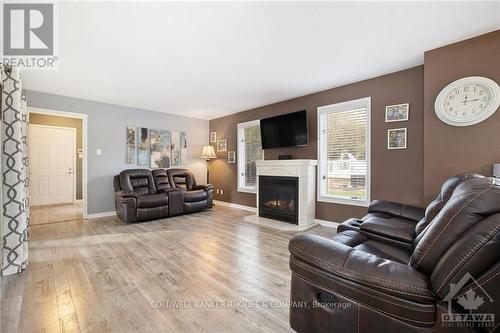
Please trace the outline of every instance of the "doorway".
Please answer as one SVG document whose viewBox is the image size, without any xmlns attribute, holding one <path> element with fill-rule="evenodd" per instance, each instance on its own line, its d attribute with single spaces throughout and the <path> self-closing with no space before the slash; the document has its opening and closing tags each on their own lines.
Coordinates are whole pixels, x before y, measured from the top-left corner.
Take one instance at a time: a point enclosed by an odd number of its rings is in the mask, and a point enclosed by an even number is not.
<svg viewBox="0 0 500 333">
<path fill-rule="evenodd" d="M 29 157 L 30 199 L 30 225 L 35 225 L 80 220 L 84 218 L 83 199 L 83 123 L 82 119 L 30 111 L 28 133 Z"/>
</svg>

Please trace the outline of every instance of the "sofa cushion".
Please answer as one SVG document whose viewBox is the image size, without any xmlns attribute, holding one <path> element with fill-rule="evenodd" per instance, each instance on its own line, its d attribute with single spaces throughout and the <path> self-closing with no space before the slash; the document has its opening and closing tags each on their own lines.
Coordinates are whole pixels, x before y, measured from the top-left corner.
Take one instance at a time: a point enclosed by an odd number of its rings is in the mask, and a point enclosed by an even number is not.
<svg viewBox="0 0 500 333">
<path fill-rule="evenodd" d="M 364 222 L 360 224 L 360 229 L 364 231 L 387 237 L 408 243 L 412 243 L 414 239 L 414 232 L 416 223 L 415 221 L 397 217 L 391 217 L 387 218 L 370 214 L 363 218 Z"/>
<path fill-rule="evenodd" d="M 319 268 L 325 272 L 357 283 L 388 294 L 417 302 L 432 302 L 434 298 L 429 288 L 429 278 L 416 270 L 406 263 L 400 263 L 385 259 L 364 251 L 343 244 L 337 241 L 335 237 L 328 239 L 313 234 L 301 234 L 292 238 L 289 244 L 289 249 L 292 256 L 303 262 Z"/>
<path fill-rule="evenodd" d="M 207 193 L 203 190 L 197 190 L 193 191 L 185 191 L 184 194 L 184 201 L 187 202 L 192 202 L 203 201 L 207 199 Z"/>
<path fill-rule="evenodd" d="M 137 204 L 138 208 L 153 208 L 161 206 L 165 206 L 168 205 L 168 195 L 165 193 L 161 193 L 157 194 L 149 195 L 138 196 L 137 199 Z"/>
<path fill-rule="evenodd" d="M 157 191 L 160 192 L 164 191 L 171 188 L 169 180 L 167 173 L 165 169 L 156 169 L 152 171 L 152 173 Z"/>
<path fill-rule="evenodd" d="M 156 189 L 154 183 L 152 174 L 150 170 L 144 169 L 131 169 L 129 170 L 125 170 L 120 173 L 119 178 L 120 185 L 122 190 L 127 190 L 136 192 L 139 195 L 153 194 L 156 193 Z"/>
<path fill-rule="evenodd" d="M 377 256 L 386 259 L 406 264 L 409 262 L 410 256 L 410 252 L 394 246 L 381 242 L 373 240 L 362 233 L 350 230 L 348 230 L 338 234 L 331 239 L 337 242 L 351 247 L 357 250 L 363 251 Z"/>
</svg>

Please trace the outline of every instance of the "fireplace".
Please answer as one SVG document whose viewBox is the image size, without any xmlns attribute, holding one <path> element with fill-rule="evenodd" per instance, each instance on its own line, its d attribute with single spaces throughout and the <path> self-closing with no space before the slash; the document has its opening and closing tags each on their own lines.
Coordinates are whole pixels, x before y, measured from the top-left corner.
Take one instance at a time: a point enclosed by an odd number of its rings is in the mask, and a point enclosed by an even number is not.
<svg viewBox="0 0 500 333">
<path fill-rule="evenodd" d="M 266 176 L 261 175 L 259 178 L 259 216 L 282 221 L 294 224 L 298 224 L 298 177 Z"/>
</svg>

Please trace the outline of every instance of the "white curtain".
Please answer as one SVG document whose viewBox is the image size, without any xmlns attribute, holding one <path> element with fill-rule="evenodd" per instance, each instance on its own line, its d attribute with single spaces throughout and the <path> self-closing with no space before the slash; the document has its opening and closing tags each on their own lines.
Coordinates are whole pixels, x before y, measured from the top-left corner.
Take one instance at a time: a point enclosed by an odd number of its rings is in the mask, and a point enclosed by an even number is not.
<svg viewBox="0 0 500 333">
<path fill-rule="evenodd" d="M 0 228 L 1 242 L 0 246 L 1 252 L 0 275 L 6 275 L 18 273 L 26 268 L 28 260 L 28 242 L 29 213 L 28 190 L 27 119 L 27 107 L 25 98 L 22 93 L 20 74 L 18 68 L 11 68 L 0 64 L 1 91 L 1 113 L 2 117 L 1 130 L 1 181 L 1 213 Z"/>
</svg>

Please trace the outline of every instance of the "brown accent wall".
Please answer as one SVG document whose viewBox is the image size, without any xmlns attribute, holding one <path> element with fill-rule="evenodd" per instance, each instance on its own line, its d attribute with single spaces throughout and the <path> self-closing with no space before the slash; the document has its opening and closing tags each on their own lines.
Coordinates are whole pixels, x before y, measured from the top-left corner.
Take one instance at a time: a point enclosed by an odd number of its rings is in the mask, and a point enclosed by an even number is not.
<svg viewBox="0 0 500 333">
<path fill-rule="evenodd" d="M 434 113 L 434 101 L 440 91 L 449 83 L 460 78 L 470 76 L 484 76 L 500 83 L 500 29 L 487 34 L 432 50 L 425 53 L 424 90 L 424 203 L 430 202 L 437 192 L 442 181 L 453 175 L 465 172 L 477 172 L 484 175 L 492 175 L 492 164 L 500 161 L 500 112 L 496 112 L 493 116 L 478 124 L 466 127 L 454 127 L 441 122 Z"/>
<path fill-rule="evenodd" d="M 236 151 L 237 124 L 276 115 L 307 109 L 309 132 L 309 146 L 301 148 L 285 148 L 265 150 L 265 160 L 277 159 L 279 154 L 292 154 L 294 159 L 317 159 L 317 108 L 326 105 L 371 96 L 371 151 L 372 157 L 371 198 L 396 201 L 412 205 L 422 206 L 423 192 L 423 78 L 424 72 L 423 65 L 401 71 L 282 102 L 238 113 L 210 121 L 210 131 L 217 131 L 217 139 L 228 138 L 228 151 Z M 210 181 L 216 189 L 224 189 L 224 195 L 216 195 L 217 200 L 256 207 L 256 195 L 237 192 L 237 164 L 227 164 L 227 152 L 217 152 L 218 158 L 210 163 Z M 316 218 L 339 222 L 351 217 L 360 217 L 367 212 L 365 207 L 316 202 Z M 384 123 L 385 106 L 400 103 L 410 103 L 410 117 L 408 122 Z M 387 151 L 387 129 L 408 127 L 408 149 Z"/>
<path fill-rule="evenodd" d="M 29 123 L 32 124 L 42 125 L 63 127 L 74 128 L 76 129 L 76 149 L 83 149 L 82 140 L 83 136 L 82 131 L 82 119 L 63 117 L 34 113 L 29 113 Z M 76 199 L 79 200 L 83 198 L 82 193 L 82 159 L 78 158 L 78 154 L 76 154 Z"/>
</svg>

